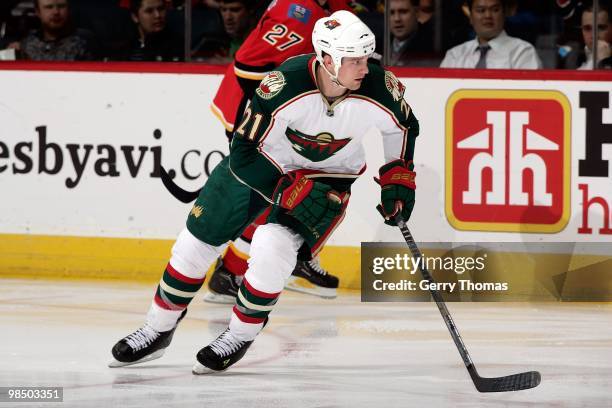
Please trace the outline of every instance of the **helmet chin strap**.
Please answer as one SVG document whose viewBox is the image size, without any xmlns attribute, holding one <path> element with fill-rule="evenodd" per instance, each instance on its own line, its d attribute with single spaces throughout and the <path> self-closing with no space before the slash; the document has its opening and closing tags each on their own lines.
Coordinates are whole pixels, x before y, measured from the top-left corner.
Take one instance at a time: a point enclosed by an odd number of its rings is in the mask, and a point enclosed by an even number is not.
<svg viewBox="0 0 612 408">
<path fill-rule="evenodd" d="M 321 65 L 326 73 L 328 74 L 332 82 L 338 86 L 345 89 L 349 89 L 346 86 L 342 85 L 338 79 L 338 76 L 333 74 L 328 70 L 324 64 L 321 64 Z"/>
</svg>

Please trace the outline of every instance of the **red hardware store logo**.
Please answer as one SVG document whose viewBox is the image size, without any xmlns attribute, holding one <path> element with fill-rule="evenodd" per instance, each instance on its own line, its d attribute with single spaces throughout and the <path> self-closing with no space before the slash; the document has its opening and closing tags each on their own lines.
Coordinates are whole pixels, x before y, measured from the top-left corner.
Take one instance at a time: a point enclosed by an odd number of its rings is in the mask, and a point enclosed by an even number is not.
<svg viewBox="0 0 612 408">
<path fill-rule="evenodd" d="M 453 227 L 460 230 L 528 232 L 554 233 L 563 229 L 569 220 L 570 158 L 570 103 L 562 93 L 555 91 L 523 90 L 460 90 L 451 95 L 446 105 L 446 215 Z"/>
</svg>

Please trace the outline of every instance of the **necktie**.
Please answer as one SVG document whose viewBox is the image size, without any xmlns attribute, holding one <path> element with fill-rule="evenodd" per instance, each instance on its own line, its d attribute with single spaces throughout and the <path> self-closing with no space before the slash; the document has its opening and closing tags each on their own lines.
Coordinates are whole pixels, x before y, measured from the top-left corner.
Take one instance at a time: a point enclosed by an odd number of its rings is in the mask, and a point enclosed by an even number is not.
<svg viewBox="0 0 612 408">
<path fill-rule="evenodd" d="M 483 69 L 487 68 L 486 62 L 486 58 L 487 52 L 492 48 L 487 44 L 483 45 L 481 45 L 477 48 L 480 53 L 480 56 L 478 61 L 475 67 L 477 69 Z"/>
</svg>

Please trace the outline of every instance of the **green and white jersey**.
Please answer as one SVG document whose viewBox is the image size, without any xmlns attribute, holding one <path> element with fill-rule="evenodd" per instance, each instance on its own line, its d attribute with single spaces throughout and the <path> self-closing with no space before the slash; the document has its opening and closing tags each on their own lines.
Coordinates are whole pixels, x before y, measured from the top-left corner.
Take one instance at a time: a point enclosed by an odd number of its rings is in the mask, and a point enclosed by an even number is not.
<svg viewBox="0 0 612 408">
<path fill-rule="evenodd" d="M 392 73 L 377 65 L 369 64 L 369 74 L 365 77 L 359 90 L 350 92 L 330 104 L 318 90 L 315 73 L 318 63 L 311 53 L 289 59 L 275 71 L 270 72 L 261 82 L 252 103 L 245 112 L 243 121 L 235 131 L 230 153 L 230 169 L 238 179 L 271 200 L 275 185 L 283 174 L 297 170 L 307 170 L 312 173 L 311 177 L 356 178 L 365 170 L 365 154 L 361 140 L 372 127 L 381 131 L 386 163 L 399 159 L 413 160 L 415 139 L 419 131 L 418 122 L 403 96 L 405 88 Z"/>
</svg>

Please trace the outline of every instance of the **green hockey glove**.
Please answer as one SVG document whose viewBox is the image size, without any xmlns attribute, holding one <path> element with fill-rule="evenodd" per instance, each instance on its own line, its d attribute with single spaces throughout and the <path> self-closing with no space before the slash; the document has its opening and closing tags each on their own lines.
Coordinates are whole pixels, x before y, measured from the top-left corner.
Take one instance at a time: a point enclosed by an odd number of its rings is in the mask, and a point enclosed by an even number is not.
<svg viewBox="0 0 612 408">
<path fill-rule="evenodd" d="M 413 170 L 413 165 L 412 161 L 407 163 L 403 160 L 396 160 L 382 166 L 379 170 L 380 179 L 375 178 L 375 181 L 381 185 L 381 203 L 376 207 L 385 220 L 386 224 L 396 226 L 394 217 L 399 211 L 406 222 L 408 220 L 414 207 L 416 186 L 415 181 L 416 174 Z"/>
<path fill-rule="evenodd" d="M 274 192 L 275 204 L 285 210 L 288 215 L 289 215 L 314 233 L 326 228 L 330 224 L 332 219 L 336 217 L 342 213 L 345 198 L 345 194 L 341 194 L 335 191 L 328 185 L 318 182 L 312 181 L 299 172 L 289 174 L 280 179 Z"/>
</svg>

